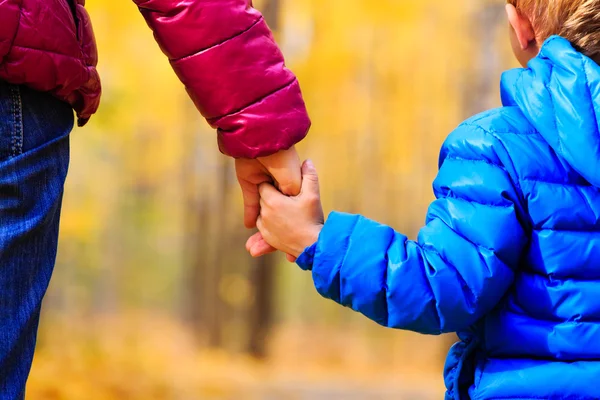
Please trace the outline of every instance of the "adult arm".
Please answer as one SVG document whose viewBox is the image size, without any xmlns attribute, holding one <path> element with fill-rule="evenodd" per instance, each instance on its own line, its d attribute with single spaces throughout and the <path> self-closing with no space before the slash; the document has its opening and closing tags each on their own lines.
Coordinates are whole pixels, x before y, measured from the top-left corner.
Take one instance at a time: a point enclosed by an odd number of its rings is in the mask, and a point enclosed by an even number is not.
<svg viewBox="0 0 600 400">
<path fill-rule="evenodd" d="M 304 138 L 308 131 L 310 124 L 297 79 L 285 66 L 283 57 L 262 15 L 252 7 L 251 0 L 134 0 L 152 30 L 157 41 L 196 106 L 212 127 L 217 128 L 219 148 L 223 153 L 233 157 L 253 159 L 274 154 L 281 150 L 288 149 Z"/>
</svg>

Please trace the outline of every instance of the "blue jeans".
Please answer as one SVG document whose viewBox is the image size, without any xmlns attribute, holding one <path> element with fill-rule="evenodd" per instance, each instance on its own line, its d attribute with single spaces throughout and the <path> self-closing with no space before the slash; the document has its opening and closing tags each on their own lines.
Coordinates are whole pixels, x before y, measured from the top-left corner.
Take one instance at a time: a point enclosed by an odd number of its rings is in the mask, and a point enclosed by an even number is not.
<svg viewBox="0 0 600 400">
<path fill-rule="evenodd" d="M 48 95 L 0 81 L 0 400 L 22 399 L 34 352 L 41 305 L 53 271 L 56 256 L 59 222 L 64 183 L 67 173 L 69 161 L 69 137 L 74 121 L 73 111 L 68 105 Z"/>
</svg>

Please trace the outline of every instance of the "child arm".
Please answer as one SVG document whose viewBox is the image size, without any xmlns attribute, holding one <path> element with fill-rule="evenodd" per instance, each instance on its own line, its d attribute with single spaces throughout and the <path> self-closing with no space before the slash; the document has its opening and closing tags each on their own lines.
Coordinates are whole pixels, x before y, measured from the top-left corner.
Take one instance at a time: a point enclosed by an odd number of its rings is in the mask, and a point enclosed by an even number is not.
<svg viewBox="0 0 600 400">
<path fill-rule="evenodd" d="M 518 216 L 522 214 L 520 191 L 503 165 L 510 163 L 499 141 L 490 133 L 477 126 L 464 124 L 451 134 L 442 150 L 439 173 L 434 183 L 434 190 L 437 200 L 430 206 L 425 227 L 421 229 L 416 242 L 388 227 L 356 215 L 332 213 L 320 233 L 319 240 L 302 254 L 298 262 L 301 267 L 312 270 L 315 286 L 320 294 L 355 310 L 382 325 L 432 334 L 462 330 L 473 324 L 497 304 L 511 284 L 528 240 L 525 225 Z"/>
</svg>

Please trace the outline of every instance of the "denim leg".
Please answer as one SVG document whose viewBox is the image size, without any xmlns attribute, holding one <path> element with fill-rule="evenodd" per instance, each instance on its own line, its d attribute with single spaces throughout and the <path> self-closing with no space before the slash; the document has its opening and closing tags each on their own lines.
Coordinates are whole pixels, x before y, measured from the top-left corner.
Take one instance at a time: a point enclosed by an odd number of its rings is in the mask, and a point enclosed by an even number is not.
<svg viewBox="0 0 600 400">
<path fill-rule="evenodd" d="M 69 162 L 69 134 L 73 127 L 74 117 L 70 107 L 46 94 L 39 93 L 29 89 L 0 82 L 0 400 L 23 399 L 25 385 L 30 369 L 35 347 L 41 304 L 49 283 L 55 262 L 62 195 Z"/>
</svg>

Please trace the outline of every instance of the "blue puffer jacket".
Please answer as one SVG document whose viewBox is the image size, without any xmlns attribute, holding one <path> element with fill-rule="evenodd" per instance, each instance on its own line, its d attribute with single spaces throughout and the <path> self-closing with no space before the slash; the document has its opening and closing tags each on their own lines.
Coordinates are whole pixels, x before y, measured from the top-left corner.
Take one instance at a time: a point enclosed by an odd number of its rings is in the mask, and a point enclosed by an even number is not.
<svg viewBox="0 0 600 400">
<path fill-rule="evenodd" d="M 502 77 L 502 108 L 483 113 L 463 123 L 448 137 L 441 151 L 439 174 L 433 185 L 436 198 L 416 242 L 389 228 L 359 216 L 336 213 L 331 214 L 316 244 L 307 249 L 298 262 L 303 269 L 311 269 L 318 293 L 369 317 L 381 325 L 429 334 L 457 331 L 461 340 L 451 350 L 445 367 L 446 399 L 600 399 L 600 186 L 600 66 L 576 51 L 567 40 L 555 36 L 546 41 L 539 56 L 530 62 L 529 68 L 509 71 Z"/>
</svg>

